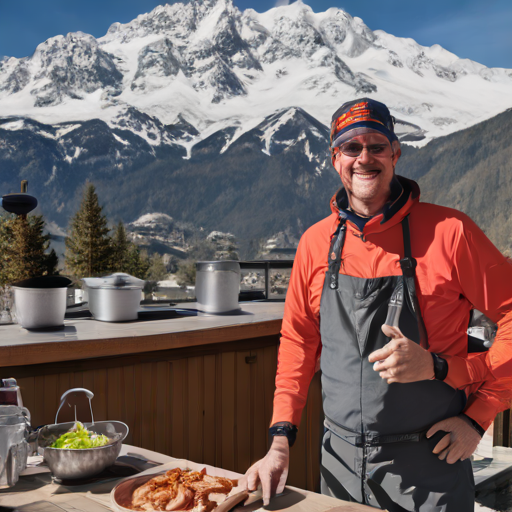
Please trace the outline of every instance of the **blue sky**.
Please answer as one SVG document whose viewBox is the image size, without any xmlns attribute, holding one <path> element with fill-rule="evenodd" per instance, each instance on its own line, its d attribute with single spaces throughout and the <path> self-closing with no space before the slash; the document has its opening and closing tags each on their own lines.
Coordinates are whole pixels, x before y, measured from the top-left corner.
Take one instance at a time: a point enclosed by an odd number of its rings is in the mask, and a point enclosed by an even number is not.
<svg viewBox="0 0 512 512">
<path fill-rule="evenodd" d="M 437 43 L 461 57 L 471 59 L 490 67 L 512 68 L 512 0 L 506 0 L 340 0 L 302 0 L 318 12 L 324 11 L 330 7 L 340 7 L 352 15 L 361 17 L 372 30 L 381 29 L 399 37 L 411 37 L 421 44 L 427 46 Z M 100 37 L 105 34 L 109 26 L 114 22 L 126 23 L 142 13 L 147 12 L 165 1 L 151 0 L 42 0 L 0 0 L 0 56 L 10 56 L 21 57 L 31 55 L 38 44 L 55 35 L 79 30 Z M 234 0 L 235 5 L 242 10 L 250 7 L 262 13 L 278 4 L 286 4 L 290 0 Z"/>
</svg>

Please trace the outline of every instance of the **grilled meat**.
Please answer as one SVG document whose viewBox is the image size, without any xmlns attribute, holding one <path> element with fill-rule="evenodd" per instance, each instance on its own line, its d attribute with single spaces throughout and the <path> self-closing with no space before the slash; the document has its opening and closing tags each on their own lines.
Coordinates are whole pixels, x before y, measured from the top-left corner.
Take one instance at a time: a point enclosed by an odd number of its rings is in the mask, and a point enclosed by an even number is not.
<svg viewBox="0 0 512 512">
<path fill-rule="evenodd" d="M 210 512 L 217 507 L 217 502 L 209 499 L 210 493 L 223 494 L 228 494 L 238 482 L 225 478 L 207 475 L 205 468 L 200 472 L 176 468 L 152 479 L 134 491 L 132 499 L 132 509 L 139 511 L 178 511 L 201 512 Z"/>
</svg>

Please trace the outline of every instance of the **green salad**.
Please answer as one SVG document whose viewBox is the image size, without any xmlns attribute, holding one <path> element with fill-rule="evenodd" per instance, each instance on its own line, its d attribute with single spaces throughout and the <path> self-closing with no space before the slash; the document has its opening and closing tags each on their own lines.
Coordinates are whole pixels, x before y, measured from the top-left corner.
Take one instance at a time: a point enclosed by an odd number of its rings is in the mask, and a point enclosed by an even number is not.
<svg viewBox="0 0 512 512">
<path fill-rule="evenodd" d="M 52 448 L 69 449 L 84 449 L 104 446 L 109 443 L 109 438 L 102 434 L 97 434 L 86 429 L 81 422 L 77 421 L 72 429 L 59 437 L 50 447 Z"/>
</svg>

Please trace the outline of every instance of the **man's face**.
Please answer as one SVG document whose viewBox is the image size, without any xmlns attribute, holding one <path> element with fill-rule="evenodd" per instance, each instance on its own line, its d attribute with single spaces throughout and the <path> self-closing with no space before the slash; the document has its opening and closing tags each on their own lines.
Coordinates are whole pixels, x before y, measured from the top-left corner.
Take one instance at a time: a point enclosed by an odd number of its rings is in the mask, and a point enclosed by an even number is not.
<svg viewBox="0 0 512 512">
<path fill-rule="evenodd" d="M 365 147 L 359 156 L 355 157 L 348 156 L 339 151 L 334 159 L 334 166 L 340 176 L 344 187 L 347 192 L 351 206 L 358 212 L 370 211 L 372 215 L 380 210 L 387 201 L 390 193 L 390 184 L 394 176 L 394 168 L 400 155 L 399 143 L 395 142 L 392 147 L 386 136 L 379 133 L 369 133 L 357 136 L 344 143 L 343 146 L 351 142 L 359 143 L 364 146 L 385 145 L 381 154 L 373 154 Z M 366 206 L 361 210 L 360 205 Z"/>
</svg>

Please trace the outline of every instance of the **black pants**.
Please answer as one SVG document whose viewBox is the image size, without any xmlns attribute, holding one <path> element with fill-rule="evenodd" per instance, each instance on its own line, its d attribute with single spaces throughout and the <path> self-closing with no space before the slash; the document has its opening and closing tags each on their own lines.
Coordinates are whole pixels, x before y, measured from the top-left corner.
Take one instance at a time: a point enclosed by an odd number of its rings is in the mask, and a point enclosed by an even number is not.
<svg viewBox="0 0 512 512">
<path fill-rule="evenodd" d="M 377 501 L 367 482 L 369 477 L 379 484 L 392 501 L 407 511 L 414 512 L 474 512 L 474 483 L 471 463 L 469 459 L 452 464 L 439 460 L 432 450 L 445 433 L 439 432 L 430 439 L 424 438 L 418 442 L 398 442 L 364 448 L 355 446 L 340 436 L 345 434 L 350 437 L 350 432 L 337 429 L 336 434 L 328 429 L 323 438 L 321 469 L 321 493 L 337 498 L 366 504 L 376 508 L 388 508 L 389 512 L 393 512 L 391 507 Z"/>
</svg>

